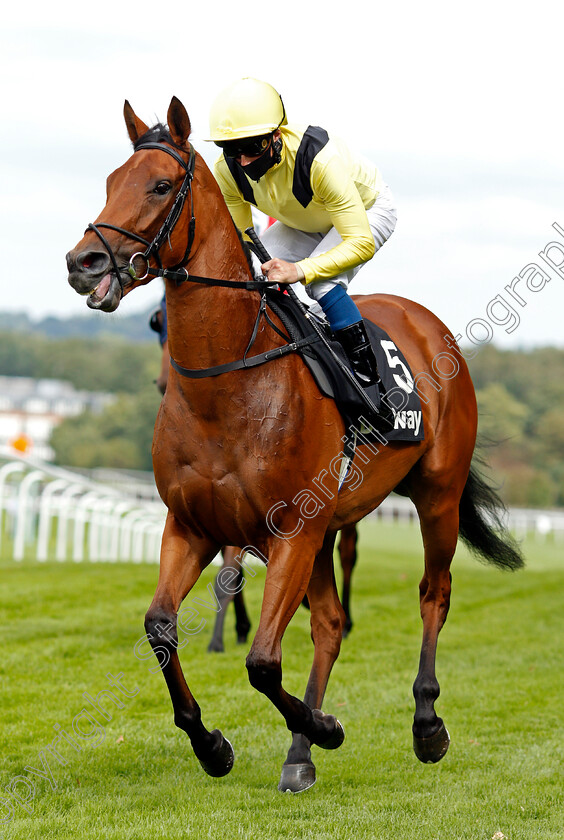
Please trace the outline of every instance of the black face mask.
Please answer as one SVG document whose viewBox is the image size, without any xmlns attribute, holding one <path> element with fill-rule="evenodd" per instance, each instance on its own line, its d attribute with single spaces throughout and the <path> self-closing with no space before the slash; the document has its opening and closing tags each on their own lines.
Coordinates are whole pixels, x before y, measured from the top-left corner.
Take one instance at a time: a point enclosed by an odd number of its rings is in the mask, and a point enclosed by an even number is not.
<svg viewBox="0 0 564 840">
<path fill-rule="evenodd" d="M 263 154 L 254 161 L 243 166 L 238 163 L 241 169 L 248 177 L 257 182 L 271 167 L 280 162 L 281 158 L 282 140 L 279 138 L 270 145 Z"/>
</svg>

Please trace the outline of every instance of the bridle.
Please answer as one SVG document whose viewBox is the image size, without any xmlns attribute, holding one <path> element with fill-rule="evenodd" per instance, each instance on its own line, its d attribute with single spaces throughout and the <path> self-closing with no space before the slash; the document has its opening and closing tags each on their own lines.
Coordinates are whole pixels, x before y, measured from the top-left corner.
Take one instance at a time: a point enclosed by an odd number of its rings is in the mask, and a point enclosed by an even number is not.
<svg viewBox="0 0 564 840">
<path fill-rule="evenodd" d="M 168 214 L 152 242 L 137 234 L 112 224 L 104 222 L 90 223 L 87 229 L 94 231 L 107 250 L 119 283 L 123 298 L 124 288 L 116 257 L 110 244 L 99 228 L 105 228 L 113 230 L 145 245 L 146 249 L 133 254 L 129 260 L 128 271 L 134 280 L 143 280 L 150 276 L 171 276 L 170 272 L 178 274 L 185 280 L 188 275 L 185 265 L 189 258 L 195 235 L 195 222 L 192 186 L 195 164 L 195 152 L 191 143 L 188 163 L 172 148 L 164 143 L 154 142 L 146 142 L 136 146 L 135 151 L 146 149 L 155 149 L 165 152 L 175 159 L 185 172 L 185 176 Z M 188 239 L 184 257 L 174 269 L 163 269 L 159 251 L 164 242 L 168 239 L 169 243 L 172 232 L 181 214 L 188 194 L 190 198 L 190 220 L 188 228 Z M 140 277 L 136 274 L 134 263 L 139 258 L 145 260 L 146 266 L 145 274 Z M 158 264 L 158 269 L 153 269 L 148 265 L 152 256 Z"/>
<path fill-rule="evenodd" d="M 144 142 L 135 147 L 135 152 L 144 149 L 155 149 L 165 152 L 175 159 L 185 171 L 185 176 L 171 208 L 159 231 L 151 242 L 137 234 L 107 222 L 90 223 L 87 228 L 96 234 L 108 252 L 123 295 L 124 289 L 116 257 L 110 244 L 99 228 L 105 228 L 115 231 L 146 246 L 146 250 L 134 253 L 130 258 L 127 270 L 133 280 L 144 280 L 149 276 L 154 277 L 158 276 L 175 281 L 177 285 L 189 281 L 214 286 L 264 291 L 267 287 L 278 285 L 267 280 L 237 281 L 205 277 L 189 274 L 186 267 L 194 241 L 196 220 L 194 213 L 194 203 L 192 189 L 196 155 L 194 148 L 190 145 L 188 164 L 171 146 L 161 142 Z M 165 240 L 169 239 L 182 212 L 188 193 L 190 197 L 190 219 L 188 227 L 188 238 L 184 256 L 180 263 L 171 268 L 163 268 L 159 251 Z M 138 257 L 146 261 L 146 271 L 140 278 L 136 273 L 134 262 Z M 149 261 L 153 255 L 159 268 L 150 268 Z"/>
</svg>

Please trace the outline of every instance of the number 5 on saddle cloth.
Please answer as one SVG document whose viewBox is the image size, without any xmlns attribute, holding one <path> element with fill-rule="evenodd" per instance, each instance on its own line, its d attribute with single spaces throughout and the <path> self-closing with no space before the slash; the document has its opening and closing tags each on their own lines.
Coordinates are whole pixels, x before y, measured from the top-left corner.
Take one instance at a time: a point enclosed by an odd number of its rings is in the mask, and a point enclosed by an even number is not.
<svg viewBox="0 0 564 840">
<path fill-rule="evenodd" d="M 297 350 L 310 370 L 321 392 L 335 400 L 345 424 L 348 455 L 353 456 L 355 435 L 360 432 L 366 440 L 417 442 L 424 439 L 424 432 L 420 399 L 414 387 L 414 378 L 407 362 L 401 351 L 380 326 L 364 318 L 368 334 L 376 356 L 378 367 L 392 416 L 391 421 L 377 411 L 380 398 L 377 384 L 365 389 L 359 384 L 349 368 L 346 356 L 340 344 L 327 334 L 328 324 L 322 320 L 298 298 L 289 285 L 283 290 L 267 287 L 265 291 L 266 303 L 279 317 L 288 333 L 289 340 L 300 345 Z M 253 229 L 245 231 L 251 240 L 250 245 L 262 263 L 271 259 Z"/>
</svg>

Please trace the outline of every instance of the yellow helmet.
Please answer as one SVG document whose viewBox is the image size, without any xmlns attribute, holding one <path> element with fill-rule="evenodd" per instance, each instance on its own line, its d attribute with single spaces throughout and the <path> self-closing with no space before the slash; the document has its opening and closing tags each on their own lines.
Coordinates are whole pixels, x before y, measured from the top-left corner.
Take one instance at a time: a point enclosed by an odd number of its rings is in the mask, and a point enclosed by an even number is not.
<svg viewBox="0 0 564 840">
<path fill-rule="evenodd" d="M 286 114 L 281 96 L 270 84 L 247 76 L 233 83 L 219 94 L 214 102 L 210 111 L 210 140 L 215 141 L 227 141 L 264 135 L 274 131 L 282 125 L 287 125 Z"/>
</svg>

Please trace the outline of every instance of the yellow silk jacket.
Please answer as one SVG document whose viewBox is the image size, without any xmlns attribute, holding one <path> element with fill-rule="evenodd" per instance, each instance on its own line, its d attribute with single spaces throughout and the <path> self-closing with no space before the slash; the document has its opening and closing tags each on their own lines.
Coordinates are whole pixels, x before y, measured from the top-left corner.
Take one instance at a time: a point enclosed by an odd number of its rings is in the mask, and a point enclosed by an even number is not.
<svg viewBox="0 0 564 840">
<path fill-rule="evenodd" d="M 251 205 L 294 229 L 325 234 L 334 226 L 342 238 L 341 243 L 319 256 L 301 260 L 298 264 L 303 270 L 305 283 L 331 278 L 367 261 L 374 255 L 375 245 L 366 214 L 376 199 L 383 185 L 381 174 L 375 165 L 361 156 L 355 154 L 338 138 L 330 138 L 322 128 L 289 125 L 281 128 L 282 144 L 281 160 L 256 182 L 244 175 L 242 168 L 222 155 L 215 163 L 214 173 L 235 223 L 241 232 L 253 225 Z"/>
</svg>

